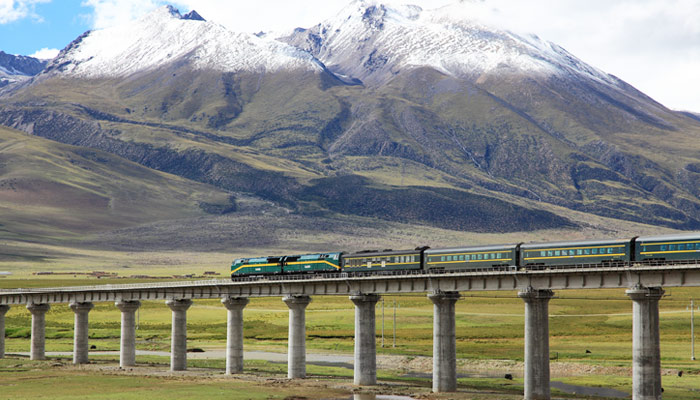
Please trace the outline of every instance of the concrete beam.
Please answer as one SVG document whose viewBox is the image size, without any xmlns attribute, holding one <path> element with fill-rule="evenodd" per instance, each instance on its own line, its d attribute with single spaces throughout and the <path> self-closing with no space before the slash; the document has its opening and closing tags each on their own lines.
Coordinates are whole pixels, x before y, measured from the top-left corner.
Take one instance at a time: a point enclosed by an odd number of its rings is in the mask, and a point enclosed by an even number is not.
<svg viewBox="0 0 700 400">
<path fill-rule="evenodd" d="M 375 306 L 381 296 L 373 294 L 359 294 L 350 296 L 350 300 L 355 304 L 355 334 L 354 357 L 354 385 L 376 385 L 376 338 L 375 315 Z"/>
<path fill-rule="evenodd" d="M 76 302 L 71 302 L 69 306 L 75 314 L 74 323 L 74 345 L 73 364 L 81 364 L 88 363 L 88 354 L 89 350 L 88 345 L 88 329 L 89 323 L 88 316 L 89 312 L 94 306 L 94 304 L 90 302 L 84 302 L 80 303 Z"/>
<path fill-rule="evenodd" d="M 432 386 L 433 392 L 455 392 L 457 388 L 456 359 L 456 336 L 455 313 L 455 304 L 461 296 L 458 292 L 433 292 L 427 296 L 434 303 L 433 332 L 433 382 Z"/>
<path fill-rule="evenodd" d="M 171 299 L 166 301 L 166 305 L 170 307 L 172 311 L 171 349 L 171 371 L 182 371 L 186 370 L 187 360 L 187 340 L 186 317 L 186 311 L 192 304 L 192 300 L 188 299 Z"/>
<path fill-rule="evenodd" d="M 243 372 L 243 309 L 249 303 L 249 299 L 245 298 L 234 298 L 228 297 L 221 300 L 223 305 L 228 309 L 227 318 L 227 336 L 226 359 L 226 374 L 231 374 Z"/>
<path fill-rule="evenodd" d="M 661 287 L 646 287 L 638 285 L 625 292 L 633 302 L 633 400 L 658 400 L 662 398 L 660 351 L 659 306 L 659 301 L 665 292 Z"/>
<path fill-rule="evenodd" d="M 0 358 L 4 358 L 5 354 L 5 314 L 9 311 L 10 307 L 9 305 L 0 305 Z"/>
<path fill-rule="evenodd" d="M 535 289 L 529 286 L 526 290 L 519 292 L 518 296 L 524 300 L 525 304 L 525 378 L 524 399 L 529 400 L 547 400 L 551 399 L 550 385 L 549 342 L 548 315 L 548 302 L 554 295 L 553 291 L 546 289 Z"/>
<path fill-rule="evenodd" d="M 135 346 L 136 336 L 135 327 L 136 329 L 135 313 L 139 308 L 141 304 L 138 300 L 130 301 L 121 300 L 114 303 L 121 311 L 121 325 L 120 348 L 120 367 L 123 368 L 131 366 L 135 366 L 135 355 L 136 351 Z"/>
<path fill-rule="evenodd" d="M 301 296 L 287 295 L 282 298 L 289 308 L 289 325 L 288 362 L 288 378 L 293 379 L 306 377 L 306 351 L 305 340 L 306 336 L 305 331 L 305 309 L 311 301 L 310 296 Z"/>
<path fill-rule="evenodd" d="M 32 315 L 31 331 L 30 360 L 42 360 L 46 359 L 45 352 L 45 314 L 50 308 L 50 304 L 39 304 L 31 303 L 26 306 Z"/>
</svg>

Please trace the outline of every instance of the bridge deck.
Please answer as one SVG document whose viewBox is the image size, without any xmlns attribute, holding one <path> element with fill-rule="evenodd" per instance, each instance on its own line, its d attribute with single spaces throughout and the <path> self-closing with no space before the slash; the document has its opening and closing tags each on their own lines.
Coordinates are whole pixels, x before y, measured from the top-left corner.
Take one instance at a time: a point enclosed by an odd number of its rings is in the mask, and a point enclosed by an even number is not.
<svg viewBox="0 0 700 400">
<path fill-rule="evenodd" d="M 291 295 L 348 295 L 362 293 L 384 294 L 395 293 L 421 293 L 437 291 L 475 291 L 522 290 L 528 287 L 557 290 L 571 289 L 629 288 L 637 284 L 649 287 L 659 286 L 666 287 L 700 286 L 700 264 L 687 264 L 683 265 L 617 267 L 584 267 L 531 271 L 464 271 L 437 274 L 420 271 L 408 271 L 404 274 L 392 275 L 352 276 L 341 274 L 303 275 L 234 281 L 218 279 L 213 280 L 114 285 L 110 284 L 90 286 L 0 290 L 0 304 L 17 305 L 32 303 L 46 303 L 91 302 L 127 300 L 209 299 L 228 297 L 265 297 Z"/>
</svg>

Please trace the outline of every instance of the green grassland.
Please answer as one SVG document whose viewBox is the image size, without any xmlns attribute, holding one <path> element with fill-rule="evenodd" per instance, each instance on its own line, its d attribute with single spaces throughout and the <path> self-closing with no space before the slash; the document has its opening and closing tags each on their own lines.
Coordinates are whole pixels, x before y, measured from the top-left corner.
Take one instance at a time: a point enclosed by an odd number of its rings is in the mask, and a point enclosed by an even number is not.
<svg viewBox="0 0 700 400">
<path fill-rule="evenodd" d="M 553 380 L 575 385 L 607 387 L 631 392 L 631 303 L 622 290 L 558 291 L 550 304 L 550 354 Z M 464 293 L 456 308 L 458 371 L 469 376 L 460 380 L 460 387 L 467 391 L 478 390 L 497 391 L 506 397 L 522 389 L 523 334 L 524 308 L 522 301 L 512 292 Z M 428 367 L 429 363 L 412 365 L 432 354 L 432 303 L 423 295 L 407 296 L 385 296 L 383 318 L 381 301 L 377 307 L 377 351 L 379 356 L 401 355 L 403 362 L 390 366 L 380 364 L 380 379 L 414 385 L 414 394 L 429 384 L 429 378 L 406 378 L 406 373 Z M 687 399 L 695 398 L 700 380 L 700 361 L 690 361 L 690 321 L 689 300 L 700 296 L 700 288 L 670 288 L 660 304 L 662 370 L 665 391 L 664 398 Z M 306 312 L 307 346 L 309 352 L 352 354 L 355 311 L 347 297 L 320 297 L 314 297 Z M 255 298 L 244 310 L 244 345 L 246 350 L 262 350 L 282 353 L 286 351 L 289 310 L 279 298 Z M 200 348 L 206 352 L 224 349 L 226 337 L 226 310 L 218 300 L 195 301 L 188 313 L 188 348 Z M 96 346 L 89 357 L 107 365 L 116 362 L 118 356 L 100 356 L 100 351 L 119 350 L 120 313 L 112 303 L 98 303 L 90 315 L 90 345 Z M 163 302 L 145 301 L 139 310 L 137 350 L 169 351 L 170 312 Z M 65 305 L 54 305 L 47 314 L 47 351 L 72 351 L 73 312 Z M 67 391 L 82 380 L 84 371 L 66 371 L 42 377 L 34 370 L 45 366 L 26 367 L 26 362 L 3 362 L 13 380 L 35 380 L 47 385 L 55 384 Z M 27 352 L 29 348 L 30 315 L 24 307 L 12 307 L 6 317 L 7 353 Z M 105 380 L 106 394 L 126 384 L 138 393 L 138 386 L 155 378 L 148 376 L 128 377 L 100 372 L 98 381 Z M 285 365 L 247 360 L 247 374 L 281 377 L 285 372 Z M 311 375 L 349 378 L 353 372 L 347 368 L 310 366 Z M 223 360 L 191 360 L 189 365 L 218 376 L 223 368 Z M 158 379 L 160 389 L 153 389 L 157 396 L 165 397 L 169 390 L 177 390 L 182 381 L 174 379 Z M 136 356 L 140 365 L 156 364 L 167 370 L 168 361 L 166 357 Z M 394 302 L 396 305 L 396 347 L 392 347 Z M 19 398 L 32 396 L 34 387 L 23 393 L 18 383 Z M 503 373 L 514 373 L 515 381 L 503 381 Z M 384 347 L 380 347 L 382 322 L 384 326 Z M 237 382 L 221 381 L 213 385 L 233 385 Z M 676 375 L 679 369 L 685 372 L 681 378 Z M 83 388 L 88 399 L 89 388 Z M 310 398 L 322 398 L 318 393 Z M 12 368 L 17 363 L 24 367 Z"/>
</svg>

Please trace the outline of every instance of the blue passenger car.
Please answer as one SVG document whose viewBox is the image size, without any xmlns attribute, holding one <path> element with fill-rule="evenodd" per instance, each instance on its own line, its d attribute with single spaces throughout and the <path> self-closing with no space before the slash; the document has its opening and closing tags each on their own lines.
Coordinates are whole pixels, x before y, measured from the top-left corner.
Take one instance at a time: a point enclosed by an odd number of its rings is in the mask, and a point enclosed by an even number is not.
<svg viewBox="0 0 700 400">
<path fill-rule="evenodd" d="M 643 263 L 654 263 L 677 262 L 682 260 L 685 262 L 700 261 L 700 232 L 687 233 L 671 235 L 640 237 L 636 238 L 635 243 L 635 261 Z"/>
<path fill-rule="evenodd" d="M 506 244 L 502 245 L 474 246 L 442 249 L 430 249 L 425 251 L 425 255 L 426 269 L 434 271 L 466 270 L 485 269 L 517 269 L 518 261 L 518 244 Z"/>
<path fill-rule="evenodd" d="M 594 241 L 585 241 L 523 244 L 520 247 L 520 258 L 521 266 L 530 269 L 540 269 L 548 267 L 554 267 L 584 265 L 621 266 L 630 263 L 632 253 L 630 240 L 612 240 Z"/>
<path fill-rule="evenodd" d="M 381 250 L 362 251 L 355 253 L 343 255 L 342 259 L 343 267 L 343 272 L 358 273 L 391 273 L 391 271 L 406 270 L 420 270 L 422 267 L 422 254 L 425 249 L 418 249 L 414 250 Z"/>
</svg>

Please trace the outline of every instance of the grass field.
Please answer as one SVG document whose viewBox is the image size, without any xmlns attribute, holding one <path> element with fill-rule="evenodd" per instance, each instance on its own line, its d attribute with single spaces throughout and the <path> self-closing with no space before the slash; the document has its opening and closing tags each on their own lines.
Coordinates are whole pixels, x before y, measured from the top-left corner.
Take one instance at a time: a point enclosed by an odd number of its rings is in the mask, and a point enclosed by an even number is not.
<svg viewBox="0 0 700 400">
<path fill-rule="evenodd" d="M 593 291 L 559 291 L 550 303 L 550 356 L 552 360 L 552 380 L 574 385 L 607 387 L 629 393 L 631 389 L 631 349 L 632 304 L 622 290 L 597 290 Z M 496 391 L 506 397 L 522 390 L 522 377 L 524 305 L 514 292 L 484 292 L 476 294 L 464 293 L 456 308 L 458 371 L 468 376 L 459 380 L 463 390 Z M 401 364 L 380 366 L 380 379 L 409 384 L 417 394 L 429 383 L 429 377 L 405 378 L 408 372 L 430 372 L 429 356 L 432 352 L 432 303 L 423 295 L 408 296 L 384 296 L 384 319 L 380 302 L 377 309 L 377 351 L 379 356 L 403 355 Z M 700 289 L 670 288 L 661 303 L 661 340 L 664 398 L 696 399 L 700 386 L 700 362 L 690 360 L 690 299 L 700 297 Z M 315 297 L 307 309 L 307 347 L 310 352 L 351 354 L 353 350 L 354 310 L 347 297 Z M 286 352 L 288 321 L 288 308 L 279 298 L 260 298 L 252 300 L 244 311 L 244 349 Z M 226 310 L 218 300 L 195 301 L 188 313 L 188 348 L 200 348 L 206 352 L 224 349 L 226 337 Z M 56 385 L 69 392 L 74 385 L 85 391 L 85 398 L 93 398 L 88 386 L 80 384 L 86 371 L 67 369 L 48 375 L 35 371 L 46 367 L 46 363 L 28 364 L 26 360 L 16 361 L 4 360 L 3 375 L 14 382 L 15 398 L 32 398 L 36 385 L 25 385 L 20 382 L 37 382 L 42 385 Z M 144 301 L 138 315 L 137 350 L 169 351 L 171 313 L 163 302 Z M 116 363 L 118 356 L 100 356 L 100 351 L 119 350 L 120 313 L 112 303 L 97 303 L 90 315 L 90 344 L 97 348 L 91 352 L 91 360 Z M 134 377 L 115 375 L 100 371 L 98 375 L 106 394 L 124 385 L 139 394 L 139 384 L 154 390 L 156 398 L 187 398 L 170 396 L 169 391 L 184 393 L 198 385 L 173 378 L 156 378 L 149 375 Z M 73 312 L 65 305 L 54 305 L 47 314 L 46 351 L 72 351 Z M 29 352 L 30 314 L 24 307 L 13 307 L 6 316 L 6 352 L 11 353 Z M 278 378 L 285 376 L 286 365 L 247 360 L 246 371 L 266 374 Z M 309 366 L 311 375 L 325 375 L 324 379 L 349 378 L 353 373 L 350 369 Z M 223 360 L 190 360 L 189 366 L 219 376 L 224 368 Z M 217 398 L 216 391 L 234 390 L 238 381 L 222 380 L 207 386 L 212 398 Z M 168 359 L 163 357 L 138 356 L 136 361 L 141 365 L 151 363 L 162 364 L 162 371 L 168 370 Z M 314 393 L 288 392 L 311 398 L 329 398 L 327 393 Z M 396 305 L 396 347 L 392 347 L 394 302 Z M 512 373 L 516 379 L 512 381 L 502 379 L 503 373 Z M 380 347 L 383 323 L 385 348 Z M 158 389 L 148 382 L 154 379 L 159 382 Z M 682 369 L 683 377 L 676 376 Z"/>
</svg>

